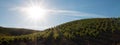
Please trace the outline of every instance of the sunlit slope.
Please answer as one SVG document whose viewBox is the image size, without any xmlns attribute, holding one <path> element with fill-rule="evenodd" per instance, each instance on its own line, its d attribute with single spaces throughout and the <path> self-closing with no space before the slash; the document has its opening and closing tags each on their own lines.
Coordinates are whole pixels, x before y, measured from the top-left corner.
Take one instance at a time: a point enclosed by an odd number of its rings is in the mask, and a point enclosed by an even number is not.
<svg viewBox="0 0 120 45">
<path fill-rule="evenodd" d="M 94 45 L 109 45 L 113 44 L 114 45 L 118 43 L 120 43 L 120 18 L 96 18 L 92 19 L 85 19 L 73 21 L 62 24 L 54 28 L 50 29 L 47 30 L 50 30 L 49 33 L 52 29 L 53 31 L 51 32 L 54 32 L 53 36 L 56 40 L 57 37 L 57 39 L 61 39 L 62 37 L 62 41 L 61 42 L 65 40 L 67 40 L 69 42 L 70 41 L 74 43 L 75 44 L 76 44 L 80 45 L 78 44 L 85 45 L 89 44 Z M 69 45 L 69 43 L 67 44 Z"/>
<path fill-rule="evenodd" d="M 0 27 L 0 36 L 16 36 L 29 34 L 36 32 L 38 31 L 28 29 L 16 28 L 8 28 Z"/>
<path fill-rule="evenodd" d="M 95 18 L 91 19 L 85 19 L 77 20 L 65 23 L 52 28 L 47 29 L 44 31 L 39 32 L 26 35 L 16 36 L 1 37 L 0 40 L 0 44 L 3 45 L 120 45 L 120 18 Z"/>
</svg>

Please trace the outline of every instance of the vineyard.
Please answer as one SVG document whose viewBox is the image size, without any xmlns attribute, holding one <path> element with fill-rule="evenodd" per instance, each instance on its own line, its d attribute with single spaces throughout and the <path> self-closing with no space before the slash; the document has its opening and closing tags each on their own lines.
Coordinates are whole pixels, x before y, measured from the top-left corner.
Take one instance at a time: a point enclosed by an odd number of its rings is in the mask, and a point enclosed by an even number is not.
<svg viewBox="0 0 120 45">
<path fill-rule="evenodd" d="M 84 19 L 72 21 L 65 23 L 59 25 L 45 30 L 43 31 L 36 31 L 30 30 L 24 31 L 26 29 L 20 29 L 18 30 L 22 30 L 21 34 L 20 31 L 17 32 L 18 29 L 11 28 L 4 28 L 0 27 L 0 45 L 120 45 L 120 18 L 93 18 L 91 19 Z M 10 30 L 13 30 L 17 33 L 14 33 Z"/>
</svg>

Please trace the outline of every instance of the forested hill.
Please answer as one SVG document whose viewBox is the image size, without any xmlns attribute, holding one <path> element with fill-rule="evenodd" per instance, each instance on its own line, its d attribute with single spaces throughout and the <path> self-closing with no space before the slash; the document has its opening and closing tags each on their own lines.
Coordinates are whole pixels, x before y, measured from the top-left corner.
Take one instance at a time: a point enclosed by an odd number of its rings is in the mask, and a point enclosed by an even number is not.
<svg viewBox="0 0 120 45">
<path fill-rule="evenodd" d="M 46 29 L 45 31 L 35 32 L 37 33 L 32 33 L 27 35 L 13 36 L 8 36 L 0 37 L 0 45 L 120 45 L 120 18 L 93 18 L 91 19 L 87 19 L 77 20 L 65 23 L 52 28 Z"/>
<path fill-rule="evenodd" d="M 38 32 L 37 30 L 33 30 L 20 28 L 10 28 L 0 27 L 0 36 L 16 36 L 29 34 L 33 33 Z"/>
</svg>

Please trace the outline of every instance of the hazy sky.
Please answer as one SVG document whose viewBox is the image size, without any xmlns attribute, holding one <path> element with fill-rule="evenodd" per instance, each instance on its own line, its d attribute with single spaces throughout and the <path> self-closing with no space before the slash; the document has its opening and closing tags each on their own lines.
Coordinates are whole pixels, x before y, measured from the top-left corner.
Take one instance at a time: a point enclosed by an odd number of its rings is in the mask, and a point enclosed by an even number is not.
<svg viewBox="0 0 120 45">
<path fill-rule="evenodd" d="M 79 19 L 88 18 L 104 17 L 119 17 L 120 15 L 120 0 L 0 0 L 0 26 L 7 27 L 11 27 L 24 28 L 37 29 L 41 30 L 51 27 L 64 23 L 70 21 Z M 30 4 L 31 2 L 37 4 L 37 3 L 43 5 L 40 7 L 45 6 L 43 7 L 50 10 L 54 10 L 54 12 L 52 13 L 47 14 L 45 20 L 40 19 L 38 20 L 36 21 L 38 22 L 34 22 L 34 20 L 27 19 L 26 15 L 25 17 L 23 13 L 20 13 L 19 8 L 19 7 L 23 7 L 28 5 L 32 5 Z"/>
</svg>

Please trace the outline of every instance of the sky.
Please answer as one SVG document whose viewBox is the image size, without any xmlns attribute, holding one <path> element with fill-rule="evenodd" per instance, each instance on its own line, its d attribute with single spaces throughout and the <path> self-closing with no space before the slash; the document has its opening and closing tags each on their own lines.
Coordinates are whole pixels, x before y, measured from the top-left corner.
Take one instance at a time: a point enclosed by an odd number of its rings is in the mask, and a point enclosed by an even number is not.
<svg viewBox="0 0 120 45">
<path fill-rule="evenodd" d="M 99 18 L 114 17 L 120 17 L 120 0 L 0 0 L 0 26 L 7 27 L 22 28 L 34 29 L 38 30 L 42 30 L 56 26 L 61 24 L 67 22 L 75 20 L 83 19 L 88 18 Z M 26 14 L 25 15 L 22 11 L 21 13 L 22 8 L 26 7 L 27 6 L 31 6 L 33 3 L 33 5 L 36 4 L 39 6 L 43 7 L 49 11 L 49 13 L 45 15 L 47 16 L 43 18 L 45 19 L 40 19 L 34 20 L 26 18 L 29 16 L 25 16 Z"/>
</svg>

